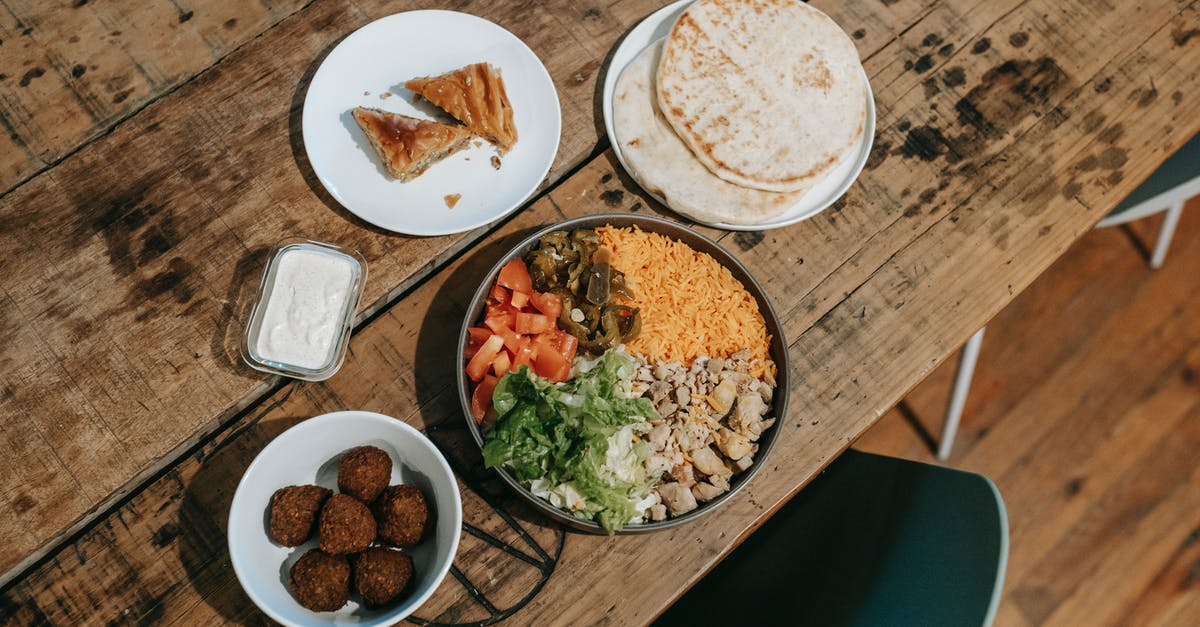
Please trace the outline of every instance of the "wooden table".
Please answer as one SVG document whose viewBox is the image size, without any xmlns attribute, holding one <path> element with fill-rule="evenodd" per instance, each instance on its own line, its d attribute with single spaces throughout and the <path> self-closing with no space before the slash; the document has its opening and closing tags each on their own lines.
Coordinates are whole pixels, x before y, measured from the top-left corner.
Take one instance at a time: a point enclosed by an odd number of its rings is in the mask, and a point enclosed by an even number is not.
<svg viewBox="0 0 1200 627">
<path fill-rule="evenodd" d="M 842 201 L 808 222 L 765 233 L 710 233 L 741 258 L 763 283 L 784 320 L 794 369 L 793 406 L 774 454 L 755 481 L 717 513 L 676 531 L 617 539 L 568 533 L 516 503 L 492 478 L 476 472 L 453 388 L 452 340 L 470 290 L 497 255 L 530 229 L 566 217 L 613 210 L 665 213 L 620 171 L 603 137 L 597 88 L 616 40 L 661 3 L 651 0 L 521 3 L 407 2 L 403 9 L 437 6 L 481 14 L 519 35 L 545 61 L 560 93 L 563 118 L 562 148 L 541 193 L 510 220 L 469 233 L 423 240 L 381 232 L 352 217 L 320 188 L 300 146 L 299 113 L 306 87 L 322 55 L 347 33 L 402 6 L 375 0 L 73 2 L 67 9 L 27 0 L 7 0 L 0 19 L 0 333 L 0 622 L 263 622 L 232 576 L 223 531 L 231 495 L 245 466 L 273 436 L 308 416 L 349 407 L 386 412 L 427 430 L 455 456 L 462 475 L 466 522 L 456 571 L 418 615 L 449 624 L 513 615 L 512 623 L 636 623 L 650 620 L 801 487 L 1196 131 L 1200 115 L 1200 18 L 1195 0 L 1154 3 L 1065 3 L 1052 0 L 814 2 L 852 34 L 873 84 L 879 114 L 875 148 L 864 174 Z M 236 344 L 242 311 L 271 244 L 295 233 L 358 248 L 372 271 L 349 358 L 339 374 L 321 385 L 268 378 L 240 364 Z"/>
</svg>

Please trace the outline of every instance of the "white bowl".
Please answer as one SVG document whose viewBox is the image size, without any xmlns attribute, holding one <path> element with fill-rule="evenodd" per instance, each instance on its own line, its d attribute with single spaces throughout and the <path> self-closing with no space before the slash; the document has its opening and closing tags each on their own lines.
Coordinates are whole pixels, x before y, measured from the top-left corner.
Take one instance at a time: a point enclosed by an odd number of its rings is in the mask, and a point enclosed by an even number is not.
<svg viewBox="0 0 1200 627">
<path fill-rule="evenodd" d="M 396 623 L 412 613 L 431 596 L 447 574 L 457 550 L 462 522 L 461 500 L 456 480 L 444 457 L 427 437 L 407 424 L 382 414 L 360 411 L 341 411 L 314 417 L 291 428 L 267 445 L 247 468 L 239 484 L 230 509 L 228 532 L 229 551 L 237 578 L 252 601 L 271 618 L 285 625 L 300 626 L 343 624 L 382 625 Z M 304 552 L 316 546 L 316 538 L 297 548 L 281 547 L 270 540 L 267 531 L 269 502 L 276 489 L 291 485 L 316 484 L 336 491 L 337 460 L 343 451 L 362 445 L 376 446 L 390 454 L 393 464 L 391 484 L 404 483 L 418 487 L 425 495 L 431 507 L 431 529 L 419 546 L 407 551 L 414 561 L 414 579 L 409 596 L 403 602 L 377 610 L 363 608 L 354 600 L 335 612 L 312 612 L 298 604 L 287 583 L 289 568 Z"/>
</svg>

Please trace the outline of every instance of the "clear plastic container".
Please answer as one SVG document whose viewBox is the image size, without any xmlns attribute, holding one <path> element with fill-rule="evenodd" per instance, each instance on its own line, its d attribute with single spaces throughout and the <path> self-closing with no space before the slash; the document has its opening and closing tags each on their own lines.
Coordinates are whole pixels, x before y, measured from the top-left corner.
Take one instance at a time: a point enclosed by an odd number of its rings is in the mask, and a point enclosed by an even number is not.
<svg viewBox="0 0 1200 627">
<path fill-rule="evenodd" d="M 255 302 L 249 314 L 241 348 L 243 360 L 256 370 L 311 381 L 319 381 L 329 378 L 341 367 L 346 353 L 354 319 L 363 291 L 367 275 L 367 263 L 358 251 L 331 244 L 299 238 L 288 238 L 273 247 L 262 277 Z"/>
</svg>

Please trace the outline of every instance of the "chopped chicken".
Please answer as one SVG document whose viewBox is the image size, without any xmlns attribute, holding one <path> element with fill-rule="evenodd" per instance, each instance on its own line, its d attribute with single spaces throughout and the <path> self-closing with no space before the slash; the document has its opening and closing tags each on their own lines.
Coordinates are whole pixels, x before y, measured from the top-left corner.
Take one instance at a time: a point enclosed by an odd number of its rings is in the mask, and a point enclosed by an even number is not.
<svg viewBox="0 0 1200 627">
<path fill-rule="evenodd" d="M 752 444 L 751 439 L 745 435 L 730 430 L 723 427 L 717 433 L 716 442 L 720 450 L 727 457 L 734 460 L 742 458 L 750 454 Z"/>
<path fill-rule="evenodd" d="M 705 475 L 720 475 L 729 474 L 729 470 L 711 447 L 706 446 L 701 448 L 693 450 L 690 454 L 695 468 Z"/>
<path fill-rule="evenodd" d="M 733 404 L 736 397 L 737 389 L 737 384 L 731 379 L 727 378 L 717 385 L 709 397 L 709 401 L 713 408 L 722 416 L 728 413 Z"/>
<path fill-rule="evenodd" d="M 648 508 L 648 513 L 650 520 L 657 522 L 660 521 L 665 520 L 667 515 L 667 509 L 665 505 L 659 503 Z"/>
<path fill-rule="evenodd" d="M 649 433 L 648 440 L 654 451 L 663 451 L 671 434 L 671 427 L 664 421 L 655 427 Z"/>
<path fill-rule="evenodd" d="M 696 483 L 692 464 L 681 464 L 674 467 L 671 471 L 671 476 L 676 482 L 686 486 L 690 486 Z"/>
<path fill-rule="evenodd" d="M 710 501 L 726 491 L 709 483 L 699 483 L 691 487 L 691 492 L 696 499 L 700 501 Z"/>
<path fill-rule="evenodd" d="M 698 505 L 695 497 L 689 488 L 677 483 L 671 483 L 658 486 L 658 491 L 663 501 L 672 516 L 678 516 L 696 509 Z"/>
</svg>

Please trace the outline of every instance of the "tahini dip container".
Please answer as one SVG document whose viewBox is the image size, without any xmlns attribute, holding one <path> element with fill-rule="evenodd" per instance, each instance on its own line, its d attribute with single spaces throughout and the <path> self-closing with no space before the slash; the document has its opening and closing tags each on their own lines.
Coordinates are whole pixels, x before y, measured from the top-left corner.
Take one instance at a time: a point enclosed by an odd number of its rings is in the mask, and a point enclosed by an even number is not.
<svg viewBox="0 0 1200 627">
<path fill-rule="evenodd" d="M 310 381 L 320 381 L 332 376 L 343 363 L 355 313 L 362 295 L 367 273 L 366 261 L 357 251 L 326 243 L 290 237 L 272 248 L 247 325 L 242 344 L 242 355 L 246 363 L 257 370 Z"/>
</svg>

